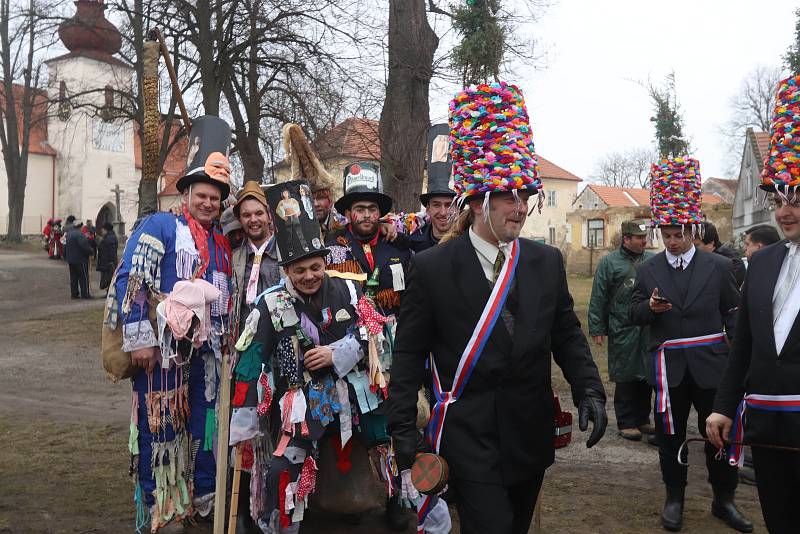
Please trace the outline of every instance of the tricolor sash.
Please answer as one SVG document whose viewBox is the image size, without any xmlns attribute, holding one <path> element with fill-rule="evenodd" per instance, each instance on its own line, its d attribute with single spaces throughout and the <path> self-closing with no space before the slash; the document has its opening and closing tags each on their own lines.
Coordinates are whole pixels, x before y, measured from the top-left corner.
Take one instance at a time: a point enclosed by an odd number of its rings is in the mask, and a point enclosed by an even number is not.
<svg viewBox="0 0 800 534">
<path fill-rule="evenodd" d="M 463 392 L 482 353 L 484 347 L 500 315 L 512 284 L 519 258 L 519 241 L 515 240 L 506 247 L 504 263 L 492 290 L 491 294 L 475 327 L 472 335 L 463 352 L 453 379 L 453 384 L 450 391 L 442 391 L 441 383 L 434 358 L 431 355 L 431 366 L 433 381 L 433 386 L 436 402 L 432 410 L 430 420 L 426 432 L 429 444 L 435 452 L 439 452 L 445 417 L 449 405 L 456 402 Z"/>
<path fill-rule="evenodd" d="M 746 408 L 763 411 L 780 412 L 800 412 L 800 395 L 772 395 L 746 394 L 738 407 L 730 437 L 731 444 L 728 449 L 728 461 L 730 465 L 741 467 L 744 459 L 742 442 L 744 439 L 744 417 Z"/>
<path fill-rule="evenodd" d="M 663 423 L 664 433 L 668 435 L 674 435 L 675 431 L 670 402 L 666 365 L 666 351 L 671 350 L 706 346 L 724 342 L 725 337 L 724 332 L 696 337 L 668 340 L 661 344 L 657 349 L 655 355 L 656 412 L 663 414 Z"/>
</svg>

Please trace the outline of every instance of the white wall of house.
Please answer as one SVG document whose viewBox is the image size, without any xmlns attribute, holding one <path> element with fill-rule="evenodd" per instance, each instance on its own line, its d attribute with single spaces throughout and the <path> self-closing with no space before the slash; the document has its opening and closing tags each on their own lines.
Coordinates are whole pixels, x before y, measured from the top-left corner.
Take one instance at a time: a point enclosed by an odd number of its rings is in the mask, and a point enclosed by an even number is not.
<svg viewBox="0 0 800 534">
<path fill-rule="evenodd" d="M 29 154 L 26 190 L 22 224 L 22 234 L 36 234 L 40 233 L 44 225 L 51 216 L 53 197 L 53 168 L 54 156 L 39 154 Z M 8 184 L 4 160 L 0 157 L 0 234 L 6 234 L 8 229 Z"/>
<path fill-rule="evenodd" d="M 567 229 L 567 214 L 573 210 L 572 204 L 576 195 L 579 182 L 571 180 L 552 179 L 544 178 L 543 185 L 545 200 L 540 214 L 536 208 L 527 219 L 521 233 L 522 237 L 539 240 L 558 247 L 563 247 L 571 241 L 572 234 Z"/>
<path fill-rule="evenodd" d="M 752 142 L 752 137 L 747 135 L 738 178 L 738 185 L 734 201 L 732 223 L 734 239 L 752 226 L 760 224 L 771 224 L 777 228 L 772 211 L 764 207 L 764 192 L 757 188 L 761 181 L 760 174 L 764 163 L 757 160 Z"/>
</svg>

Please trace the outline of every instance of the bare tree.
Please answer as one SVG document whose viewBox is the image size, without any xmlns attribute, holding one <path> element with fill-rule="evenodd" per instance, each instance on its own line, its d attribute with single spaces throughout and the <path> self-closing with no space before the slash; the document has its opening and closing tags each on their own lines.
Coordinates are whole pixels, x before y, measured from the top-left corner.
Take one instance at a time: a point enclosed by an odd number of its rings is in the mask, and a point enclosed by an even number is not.
<svg viewBox="0 0 800 534">
<path fill-rule="evenodd" d="M 649 148 L 640 147 L 620 152 L 612 152 L 605 155 L 595 166 L 595 170 L 591 177 L 594 182 L 612 187 L 633 188 L 647 188 L 648 176 L 651 163 L 659 156 L 655 151 Z"/>
<path fill-rule="evenodd" d="M 738 92 L 729 100 L 730 117 L 721 130 L 725 142 L 726 154 L 726 170 L 731 175 L 738 174 L 738 167 L 741 161 L 747 128 L 752 128 L 765 132 L 769 131 L 772 114 L 774 110 L 777 87 L 782 77 L 782 71 L 778 66 L 757 65 L 742 79 Z"/>
<path fill-rule="evenodd" d="M 52 7 L 30 0 L 24 4 L 14 3 L 10 0 L 0 0 L 0 72 L 2 76 L 0 99 L 0 139 L 8 184 L 8 241 L 19 242 L 21 237 L 31 135 L 34 128 L 43 127 L 37 121 L 47 120 L 47 94 L 41 87 L 41 54 L 51 43 L 55 33 L 43 13 L 48 13 Z"/>
</svg>

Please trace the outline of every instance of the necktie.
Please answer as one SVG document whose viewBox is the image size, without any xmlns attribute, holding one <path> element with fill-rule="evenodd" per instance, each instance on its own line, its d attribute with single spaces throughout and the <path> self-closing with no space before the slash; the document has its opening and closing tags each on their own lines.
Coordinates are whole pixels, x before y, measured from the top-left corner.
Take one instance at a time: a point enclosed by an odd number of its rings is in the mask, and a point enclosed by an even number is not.
<svg viewBox="0 0 800 534">
<path fill-rule="evenodd" d="M 257 295 L 258 282 L 260 271 L 260 265 L 264 253 L 269 243 L 270 239 L 267 239 L 261 246 L 257 247 L 251 242 L 249 242 L 251 250 L 254 255 L 253 263 L 246 288 L 246 303 L 251 304 L 255 299 Z"/>
<path fill-rule="evenodd" d="M 503 265 L 505 261 L 505 255 L 503 251 L 499 250 L 495 261 L 493 267 L 493 283 L 496 282 L 502 269 Z"/>
<path fill-rule="evenodd" d="M 684 269 L 683 263 L 683 259 L 682 257 L 678 257 L 677 261 L 676 270 L 679 271 L 683 271 Z"/>
<path fill-rule="evenodd" d="M 773 298 L 773 321 L 776 322 L 792 289 L 798 280 L 798 272 L 800 269 L 800 253 L 798 253 L 798 245 L 792 243 L 788 252 L 786 260 L 788 262 L 786 275 L 783 280 L 781 285 Z"/>
</svg>

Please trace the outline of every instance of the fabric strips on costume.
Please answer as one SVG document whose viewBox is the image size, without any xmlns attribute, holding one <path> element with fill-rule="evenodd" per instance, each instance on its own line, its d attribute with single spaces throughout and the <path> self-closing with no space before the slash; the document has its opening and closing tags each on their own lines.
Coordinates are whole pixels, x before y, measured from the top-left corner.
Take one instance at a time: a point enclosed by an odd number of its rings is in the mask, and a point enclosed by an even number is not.
<svg viewBox="0 0 800 534">
<path fill-rule="evenodd" d="M 669 394 L 669 386 L 667 378 L 666 359 L 666 354 L 668 350 L 702 347 L 725 342 L 724 332 L 696 337 L 668 340 L 663 343 L 657 348 L 654 356 L 655 360 L 656 413 L 663 414 L 663 421 L 664 433 L 668 435 L 674 435 L 675 431 Z"/>
<path fill-rule="evenodd" d="M 733 466 L 742 467 L 744 459 L 742 440 L 744 440 L 744 422 L 746 409 L 771 412 L 800 412 L 800 395 L 776 395 L 746 394 L 739 405 L 730 435 L 730 440 L 732 444 L 728 446 L 728 463 Z"/>
<path fill-rule="evenodd" d="M 385 377 L 383 368 L 379 358 L 377 340 L 378 336 L 382 334 L 387 318 L 377 312 L 367 296 L 362 296 L 355 307 L 359 317 L 356 326 L 365 328 L 368 334 L 368 364 L 369 386 L 373 393 L 382 392 L 384 400 L 388 398 L 388 385 Z"/>
<path fill-rule="evenodd" d="M 426 431 L 428 442 L 435 452 L 439 452 L 446 414 L 449 405 L 456 402 L 464 390 L 481 355 L 484 347 L 501 313 L 513 281 L 519 258 L 519 240 L 502 245 L 501 249 L 505 254 L 505 260 L 491 294 L 475 327 L 472 335 L 463 352 L 454 376 L 452 386 L 449 391 L 443 391 L 435 361 L 435 357 L 431 357 L 431 366 L 433 382 L 433 386 L 436 402 L 431 412 L 431 417 Z"/>
</svg>

